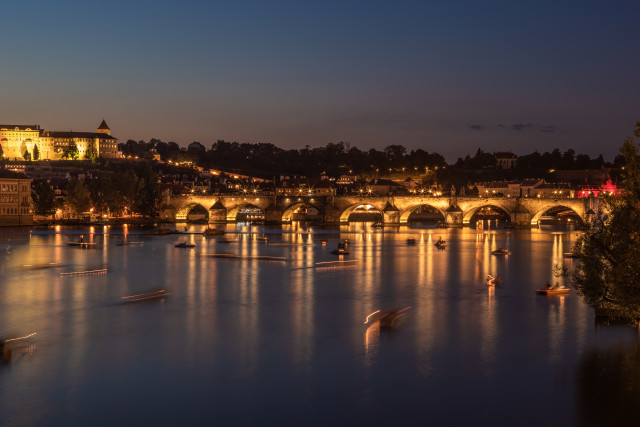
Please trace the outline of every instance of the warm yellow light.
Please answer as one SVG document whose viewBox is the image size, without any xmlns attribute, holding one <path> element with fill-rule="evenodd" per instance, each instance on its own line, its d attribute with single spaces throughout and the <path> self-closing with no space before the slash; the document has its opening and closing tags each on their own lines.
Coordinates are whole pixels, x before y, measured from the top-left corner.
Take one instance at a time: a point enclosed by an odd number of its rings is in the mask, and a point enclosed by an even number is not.
<svg viewBox="0 0 640 427">
<path fill-rule="evenodd" d="M 372 316 L 380 312 L 380 310 L 376 310 L 376 311 L 368 315 L 364 323 L 364 324 L 368 323 L 369 320 L 371 316 Z"/>
</svg>

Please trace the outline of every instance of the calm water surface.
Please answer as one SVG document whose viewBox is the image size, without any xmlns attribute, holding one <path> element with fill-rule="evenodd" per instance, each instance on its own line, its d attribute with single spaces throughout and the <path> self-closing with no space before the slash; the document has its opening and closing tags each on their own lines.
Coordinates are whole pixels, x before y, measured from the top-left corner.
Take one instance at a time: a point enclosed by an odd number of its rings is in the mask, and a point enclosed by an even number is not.
<svg viewBox="0 0 640 427">
<path fill-rule="evenodd" d="M 365 223 L 343 228 L 268 228 L 228 225 L 227 244 L 198 234 L 149 236 L 131 228 L 59 228 L 55 230 L 0 230 L 0 337 L 5 339 L 38 333 L 30 338 L 12 342 L 11 362 L 0 364 L 0 425 L 305 425 L 601 425 L 627 422 L 640 401 L 640 354 L 637 329 L 596 326 L 592 312 L 575 293 L 560 297 L 536 296 L 534 291 L 553 278 L 553 266 L 573 263 L 562 258 L 575 240 L 575 234 L 532 231 L 419 230 L 403 228 L 372 231 Z M 389 332 L 362 324 L 367 315 L 383 307 L 411 307 L 401 326 Z M 169 299 L 122 305 L 121 297 L 159 288 L 171 291 Z M 329 267 L 321 263 L 339 259 L 331 253 L 340 238 L 350 239 L 348 259 L 356 265 Z M 489 272 L 502 275 L 503 286 L 488 289 L 484 279 Z M 96 246 L 88 250 L 67 246 L 81 235 Z M 433 244 L 439 235 L 450 242 L 446 250 L 438 250 Z M 218 259 L 206 255 L 232 252 L 241 259 Z M 194 249 L 176 249 L 173 244 L 186 240 L 197 245 Z M 500 246 L 513 252 L 505 258 L 489 254 Z M 105 268 L 106 274 L 62 274 Z M 284 262 L 250 258 L 256 256 L 284 257 Z M 117 246 L 124 239 L 142 244 Z M 188 232 L 200 232 L 203 227 L 190 225 Z M 417 244 L 407 245 L 407 237 L 415 237 Z M 268 236 L 268 244 L 256 237 Z"/>
</svg>

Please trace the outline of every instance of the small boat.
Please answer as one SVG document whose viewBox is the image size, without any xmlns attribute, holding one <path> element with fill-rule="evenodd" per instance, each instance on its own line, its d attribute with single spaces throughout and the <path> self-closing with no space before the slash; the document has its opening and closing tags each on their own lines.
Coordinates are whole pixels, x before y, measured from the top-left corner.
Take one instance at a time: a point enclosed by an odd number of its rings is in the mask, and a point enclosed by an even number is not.
<svg viewBox="0 0 640 427">
<path fill-rule="evenodd" d="M 569 294 L 570 290 L 570 288 L 556 285 L 557 286 L 552 286 L 548 283 L 544 288 L 536 290 L 536 294 L 541 295 L 549 295 L 547 296 L 556 295 L 560 295 Z"/>
<path fill-rule="evenodd" d="M 415 245 L 416 243 L 416 239 L 414 238 L 407 238 L 407 241 L 406 241 L 408 245 Z"/>
<path fill-rule="evenodd" d="M 487 285 L 490 286 L 499 286 L 501 283 L 501 279 L 500 275 L 493 276 L 490 274 L 488 274 L 487 277 Z"/>
<path fill-rule="evenodd" d="M 92 248 L 97 244 L 93 243 L 86 242 L 80 241 L 76 242 L 70 242 L 67 244 L 68 246 L 84 248 L 85 249 Z"/>
<path fill-rule="evenodd" d="M 186 242 L 186 241 L 173 245 L 177 248 L 194 248 L 195 246 L 195 244 L 192 244 Z"/>
<path fill-rule="evenodd" d="M 11 348 L 16 343 L 13 343 L 17 341 L 19 342 L 23 340 L 27 339 L 35 335 L 36 335 L 36 331 L 25 336 L 15 338 L 7 339 L 0 339 L 0 365 L 4 363 L 9 363 L 12 358 L 12 350 L 16 350 Z M 6 344 L 11 342 L 13 344 Z M 20 344 L 17 345 L 20 346 Z"/>
<path fill-rule="evenodd" d="M 349 251 L 347 249 L 347 243 L 345 242 L 339 242 L 338 245 L 337 249 L 336 249 L 330 252 L 333 254 L 338 255 L 348 255 L 349 253 Z"/>
<path fill-rule="evenodd" d="M 330 252 L 333 254 L 336 255 L 348 255 L 350 252 L 343 247 L 338 247 L 338 248 Z"/>
<path fill-rule="evenodd" d="M 384 223 L 381 221 L 376 221 L 371 224 L 371 228 L 375 228 L 377 229 L 382 228 L 384 227 Z"/>
<path fill-rule="evenodd" d="M 376 323 L 379 323 L 380 328 L 391 329 L 397 326 L 399 322 L 407 313 L 412 307 L 406 307 L 404 308 L 387 308 L 378 310 L 368 315 L 364 323 L 370 326 Z"/>
<path fill-rule="evenodd" d="M 215 258 L 225 259 L 244 260 L 270 261 L 274 261 L 283 262 L 287 259 L 283 257 L 269 256 L 264 255 L 252 256 L 239 256 L 234 254 L 228 253 L 220 253 L 218 254 L 203 254 L 202 256 L 206 257 Z"/>
<path fill-rule="evenodd" d="M 121 297 L 121 301 L 123 304 L 130 303 L 147 301 L 159 299 L 163 299 L 170 295 L 168 291 L 164 289 L 158 289 L 151 291 L 142 293 L 123 297 Z"/>
<path fill-rule="evenodd" d="M 221 237 L 221 238 L 216 239 L 216 243 L 227 244 L 235 243 L 239 243 L 239 240 L 237 239 L 230 240 L 225 237 Z"/>
<path fill-rule="evenodd" d="M 321 244 L 322 246 L 326 246 L 328 244 L 328 240 L 321 240 Z"/>
<path fill-rule="evenodd" d="M 160 236 L 164 235 L 177 234 L 181 234 L 181 232 L 175 229 L 171 230 L 172 229 L 161 228 L 163 229 L 155 229 L 148 231 L 143 234 L 148 235 L 160 235 Z"/>
<path fill-rule="evenodd" d="M 208 228 L 204 230 L 203 235 L 206 237 L 221 235 L 225 234 L 226 233 L 222 230 L 221 230 L 214 228 Z"/>
<path fill-rule="evenodd" d="M 493 255 L 509 255 L 511 252 L 509 250 L 502 248 L 500 248 L 490 252 Z"/>
<path fill-rule="evenodd" d="M 434 245 L 438 248 L 441 249 L 442 249 L 446 248 L 447 244 L 445 239 L 444 241 L 440 236 Z"/>
<path fill-rule="evenodd" d="M 563 254 L 563 257 L 566 258 L 576 259 L 580 256 L 571 252 L 567 252 Z"/>
</svg>

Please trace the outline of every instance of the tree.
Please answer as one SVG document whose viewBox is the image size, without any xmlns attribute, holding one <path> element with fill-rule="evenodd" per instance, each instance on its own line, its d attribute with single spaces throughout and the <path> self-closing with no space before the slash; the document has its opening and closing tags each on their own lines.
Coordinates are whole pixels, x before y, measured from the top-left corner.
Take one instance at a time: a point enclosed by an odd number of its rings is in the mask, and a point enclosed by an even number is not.
<svg viewBox="0 0 640 427">
<path fill-rule="evenodd" d="M 63 159 L 77 160 L 79 157 L 79 151 L 75 142 L 71 142 L 69 145 L 64 148 L 62 156 Z"/>
<path fill-rule="evenodd" d="M 4 157 L 3 148 L 2 149 L 2 144 L 0 144 L 0 159 L 1 161 Z"/>
<path fill-rule="evenodd" d="M 77 215 L 81 215 L 83 212 L 87 211 L 90 205 L 90 201 L 89 192 L 86 187 L 84 181 L 74 178 L 70 178 L 67 184 L 67 192 L 68 202 Z"/>
<path fill-rule="evenodd" d="M 35 161 L 39 160 L 40 156 L 39 150 L 37 144 L 34 144 L 33 151 L 33 160 Z"/>
<path fill-rule="evenodd" d="M 25 149 L 23 153 L 23 156 L 24 160 L 29 161 L 31 160 L 31 155 L 27 148 Z"/>
<path fill-rule="evenodd" d="M 145 216 L 153 218 L 157 216 L 158 210 L 157 206 L 160 199 L 160 188 L 158 178 L 148 163 L 140 173 L 139 178 L 138 193 L 134 205 L 135 212 Z"/>
<path fill-rule="evenodd" d="M 55 213 L 56 206 L 55 193 L 51 186 L 45 181 L 43 180 L 36 183 L 33 189 L 32 196 L 34 211 L 36 214 L 45 216 L 52 215 Z"/>
<path fill-rule="evenodd" d="M 94 162 L 98 156 L 97 151 L 93 142 L 91 142 L 85 153 L 85 158 Z"/>
<path fill-rule="evenodd" d="M 620 151 L 625 160 L 625 169 L 622 177 L 623 191 L 619 194 L 600 198 L 601 207 L 578 238 L 573 251 L 582 259 L 571 277 L 573 283 L 578 293 L 584 297 L 586 302 L 596 309 L 596 314 L 614 318 L 621 318 L 636 323 L 640 320 L 640 156 L 637 145 L 632 138 L 627 138 Z M 634 135 L 640 139 L 640 122 L 637 122 Z"/>
</svg>

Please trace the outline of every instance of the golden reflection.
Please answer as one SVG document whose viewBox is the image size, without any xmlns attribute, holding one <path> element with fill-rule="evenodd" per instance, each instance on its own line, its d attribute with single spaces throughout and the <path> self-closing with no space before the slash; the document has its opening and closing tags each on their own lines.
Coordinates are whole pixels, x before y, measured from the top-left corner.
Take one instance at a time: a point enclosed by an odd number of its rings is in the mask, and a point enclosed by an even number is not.
<svg viewBox="0 0 640 427">
<path fill-rule="evenodd" d="M 481 329 L 482 339 L 480 348 L 480 352 L 483 362 L 488 363 L 492 362 L 495 358 L 497 343 L 498 328 L 496 310 L 497 312 L 497 301 L 495 297 L 496 287 L 494 286 L 487 286 L 487 298 L 483 308 L 483 313 L 481 321 Z"/>
<path fill-rule="evenodd" d="M 490 254 L 493 250 L 497 249 L 496 234 L 492 233 L 476 234 L 476 257 L 474 281 L 480 283 L 486 283 L 486 277 L 490 274 L 494 276 L 498 274 L 498 257 Z M 508 257 L 504 257 L 506 263 Z"/>
<path fill-rule="evenodd" d="M 242 305 L 239 317 L 239 326 L 243 333 L 240 341 L 240 345 L 242 349 L 240 360 L 240 372 L 243 377 L 247 377 L 253 374 L 257 368 L 258 353 L 259 323 L 259 272 L 260 266 L 258 260 L 245 259 L 241 259 L 239 283 L 239 300 Z M 240 247 L 240 253 L 242 257 L 258 256 L 260 241 L 255 239 L 251 239 L 249 235 L 243 234 L 244 239 Z"/>
<path fill-rule="evenodd" d="M 563 276 L 555 277 L 555 269 L 564 266 L 564 258 L 563 241 L 562 239 L 563 235 L 558 233 L 553 233 L 553 239 L 550 274 L 551 276 L 548 282 L 561 287 L 564 287 L 565 281 Z"/>
<path fill-rule="evenodd" d="M 551 363 L 557 363 L 561 361 L 562 357 L 562 345 L 564 340 L 565 324 L 565 296 L 556 296 L 546 297 L 549 302 L 548 320 L 549 334 L 549 359 Z"/>
<path fill-rule="evenodd" d="M 438 304 L 438 286 L 443 283 L 436 283 L 436 277 L 442 275 L 447 269 L 449 253 L 437 249 L 434 243 L 432 234 L 422 232 L 420 238 L 420 244 L 416 246 L 418 251 L 417 258 L 418 268 L 416 284 L 416 303 L 414 308 L 415 312 L 414 318 L 416 323 L 416 338 L 417 342 L 416 353 L 419 360 L 419 372 L 426 377 L 432 373 L 433 365 L 432 357 L 437 335 L 437 328 L 434 327 L 437 317 L 442 318 L 446 317 L 447 305 Z M 436 267 L 440 274 L 436 274 Z"/>
<path fill-rule="evenodd" d="M 310 370 L 313 350 L 314 324 L 313 320 L 314 312 L 315 273 L 313 267 L 315 263 L 314 250 L 312 245 L 299 244 L 292 247 L 291 254 L 292 269 L 290 271 L 290 286 L 292 295 L 291 308 L 291 320 L 294 338 L 293 340 L 292 355 L 293 362 L 306 371 Z"/>
</svg>

